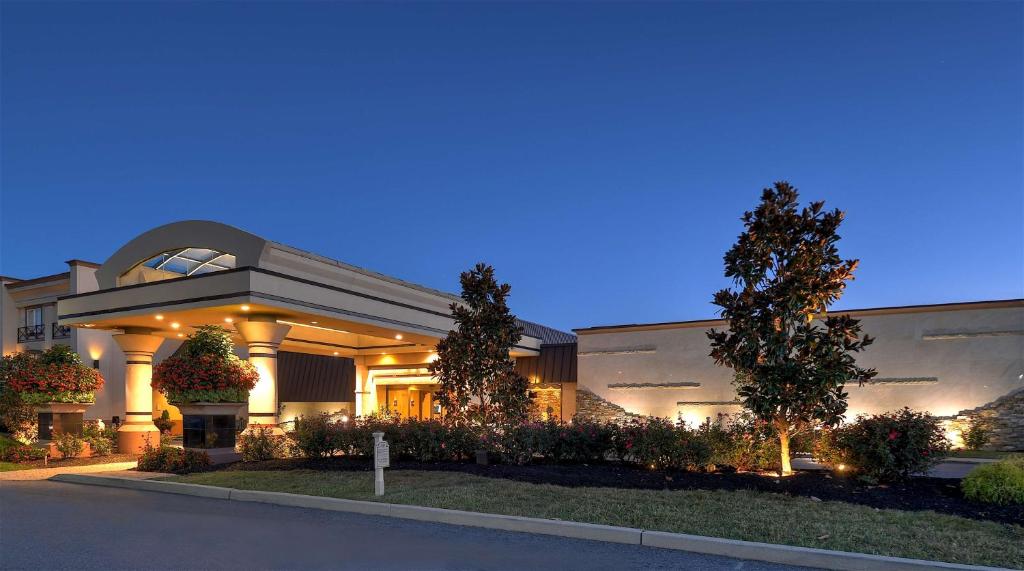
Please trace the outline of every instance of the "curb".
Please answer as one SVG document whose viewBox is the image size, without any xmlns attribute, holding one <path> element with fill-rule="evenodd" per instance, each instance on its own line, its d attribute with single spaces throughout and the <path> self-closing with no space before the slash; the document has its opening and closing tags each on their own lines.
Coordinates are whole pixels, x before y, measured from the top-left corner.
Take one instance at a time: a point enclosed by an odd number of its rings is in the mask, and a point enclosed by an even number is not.
<svg viewBox="0 0 1024 571">
<path fill-rule="evenodd" d="M 718 538 L 604 525 L 484 513 L 276 492 L 244 490 L 194 484 L 82 474 L 62 474 L 51 477 L 52 481 L 140 490 L 227 500 L 336 511 L 509 531 L 549 535 L 569 538 L 637 545 L 783 564 L 846 571 L 905 571 L 996 570 L 1001 568 L 939 562 Z"/>
</svg>

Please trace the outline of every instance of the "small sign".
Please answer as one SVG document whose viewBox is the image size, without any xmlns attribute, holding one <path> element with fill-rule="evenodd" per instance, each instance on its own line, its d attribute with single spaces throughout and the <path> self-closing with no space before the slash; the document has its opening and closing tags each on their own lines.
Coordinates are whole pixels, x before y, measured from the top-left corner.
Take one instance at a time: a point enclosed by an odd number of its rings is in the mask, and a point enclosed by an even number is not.
<svg viewBox="0 0 1024 571">
<path fill-rule="evenodd" d="M 388 442 L 384 441 L 381 441 L 376 444 L 375 453 L 375 468 L 385 468 L 390 466 L 390 447 Z"/>
</svg>

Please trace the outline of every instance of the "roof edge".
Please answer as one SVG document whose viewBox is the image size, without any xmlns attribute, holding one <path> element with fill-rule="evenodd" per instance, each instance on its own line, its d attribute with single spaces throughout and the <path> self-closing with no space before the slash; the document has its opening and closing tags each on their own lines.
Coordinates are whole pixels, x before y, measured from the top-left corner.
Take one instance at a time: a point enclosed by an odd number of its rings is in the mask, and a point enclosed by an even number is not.
<svg viewBox="0 0 1024 571">
<path fill-rule="evenodd" d="M 937 311 L 952 311 L 976 309 L 996 309 L 1001 308 L 1024 307 L 1024 297 L 1014 299 L 990 300 L 897 306 L 836 310 L 829 313 L 836 314 L 844 314 L 858 316 L 895 314 L 918 313 Z M 578 335 L 582 335 L 609 332 L 656 330 L 696 327 L 726 324 L 726 319 L 717 318 L 707 319 L 682 321 L 596 326 L 572 329 Z"/>
</svg>

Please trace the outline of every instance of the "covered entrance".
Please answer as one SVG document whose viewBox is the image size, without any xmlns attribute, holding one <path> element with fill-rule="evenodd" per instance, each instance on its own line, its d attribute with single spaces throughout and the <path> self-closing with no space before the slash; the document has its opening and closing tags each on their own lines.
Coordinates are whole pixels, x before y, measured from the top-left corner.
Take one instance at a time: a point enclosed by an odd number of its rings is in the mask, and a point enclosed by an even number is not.
<svg viewBox="0 0 1024 571">
<path fill-rule="evenodd" d="M 231 331 L 239 354 L 253 363 L 261 376 L 242 414 L 249 424 L 277 426 L 299 414 L 350 410 L 359 416 L 386 410 L 408 418 L 430 418 L 440 414 L 432 396 L 436 386 L 426 370 L 438 341 L 454 326 L 449 305 L 462 302 L 456 296 L 406 282 L 277 243 L 217 222 L 191 221 L 166 225 L 142 234 L 122 247 L 95 272 L 99 290 L 59 298 L 58 304 L 59 324 L 111 332 L 122 353 L 124 378 L 108 378 L 104 391 L 122 391 L 124 416 L 118 443 L 123 451 L 137 451 L 156 433 L 151 378 L 155 353 L 177 345 L 200 325 L 219 325 Z M 295 375 L 312 374 L 310 360 L 286 364 L 279 351 L 351 359 L 354 390 L 302 398 L 303 407 L 283 406 L 277 380 L 279 366 L 286 367 Z M 515 358 L 540 355 L 541 338 L 525 334 L 511 353 Z M 294 389 L 310 395 L 322 394 L 313 384 Z M 353 403 L 334 401 L 338 394 L 352 394 Z M 331 368 L 321 362 L 315 366 L 324 370 Z"/>
<path fill-rule="evenodd" d="M 421 420 L 440 418 L 442 411 L 434 396 L 438 386 L 436 380 L 431 378 L 426 367 L 378 367 L 370 370 L 370 377 L 377 392 L 377 400 L 380 412 L 403 418 Z"/>
</svg>

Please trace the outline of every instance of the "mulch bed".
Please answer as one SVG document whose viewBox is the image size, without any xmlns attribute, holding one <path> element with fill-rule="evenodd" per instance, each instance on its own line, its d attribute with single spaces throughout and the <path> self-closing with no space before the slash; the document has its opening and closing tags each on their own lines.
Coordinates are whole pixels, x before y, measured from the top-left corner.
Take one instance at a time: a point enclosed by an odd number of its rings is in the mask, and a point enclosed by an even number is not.
<svg viewBox="0 0 1024 571">
<path fill-rule="evenodd" d="M 536 463 L 522 466 L 501 464 L 479 465 L 472 463 L 426 463 L 393 459 L 391 470 L 427 470 L 454 471 L 486 477 L 571 487 L 602 487 L 667 490 L 747 490 L 778 493 L 827 501 L 840 501 L 878 508 L 913 511 L 926 510 L 976 519 L 1024 525 L 1024 506 L 998 506 L 968 501 L 961 493 L 958 480 L 917 477 L 903 483 L 884 485 L 868 485 L 852 477 L 846 478 L 819 471 L 801 471 L 785 479 L 761 474 L 729 472 L 702 473 L 650 470 L 614 463 L 589 464 L 554 464 Z M 333 457 L 322 459 L 284 459 L 225 465 L 218 469 L 249 471 L 275 471 L 300 469 L 350 471 L 372 471 L 372 462 L 367 458 Z"/>
</svg>

